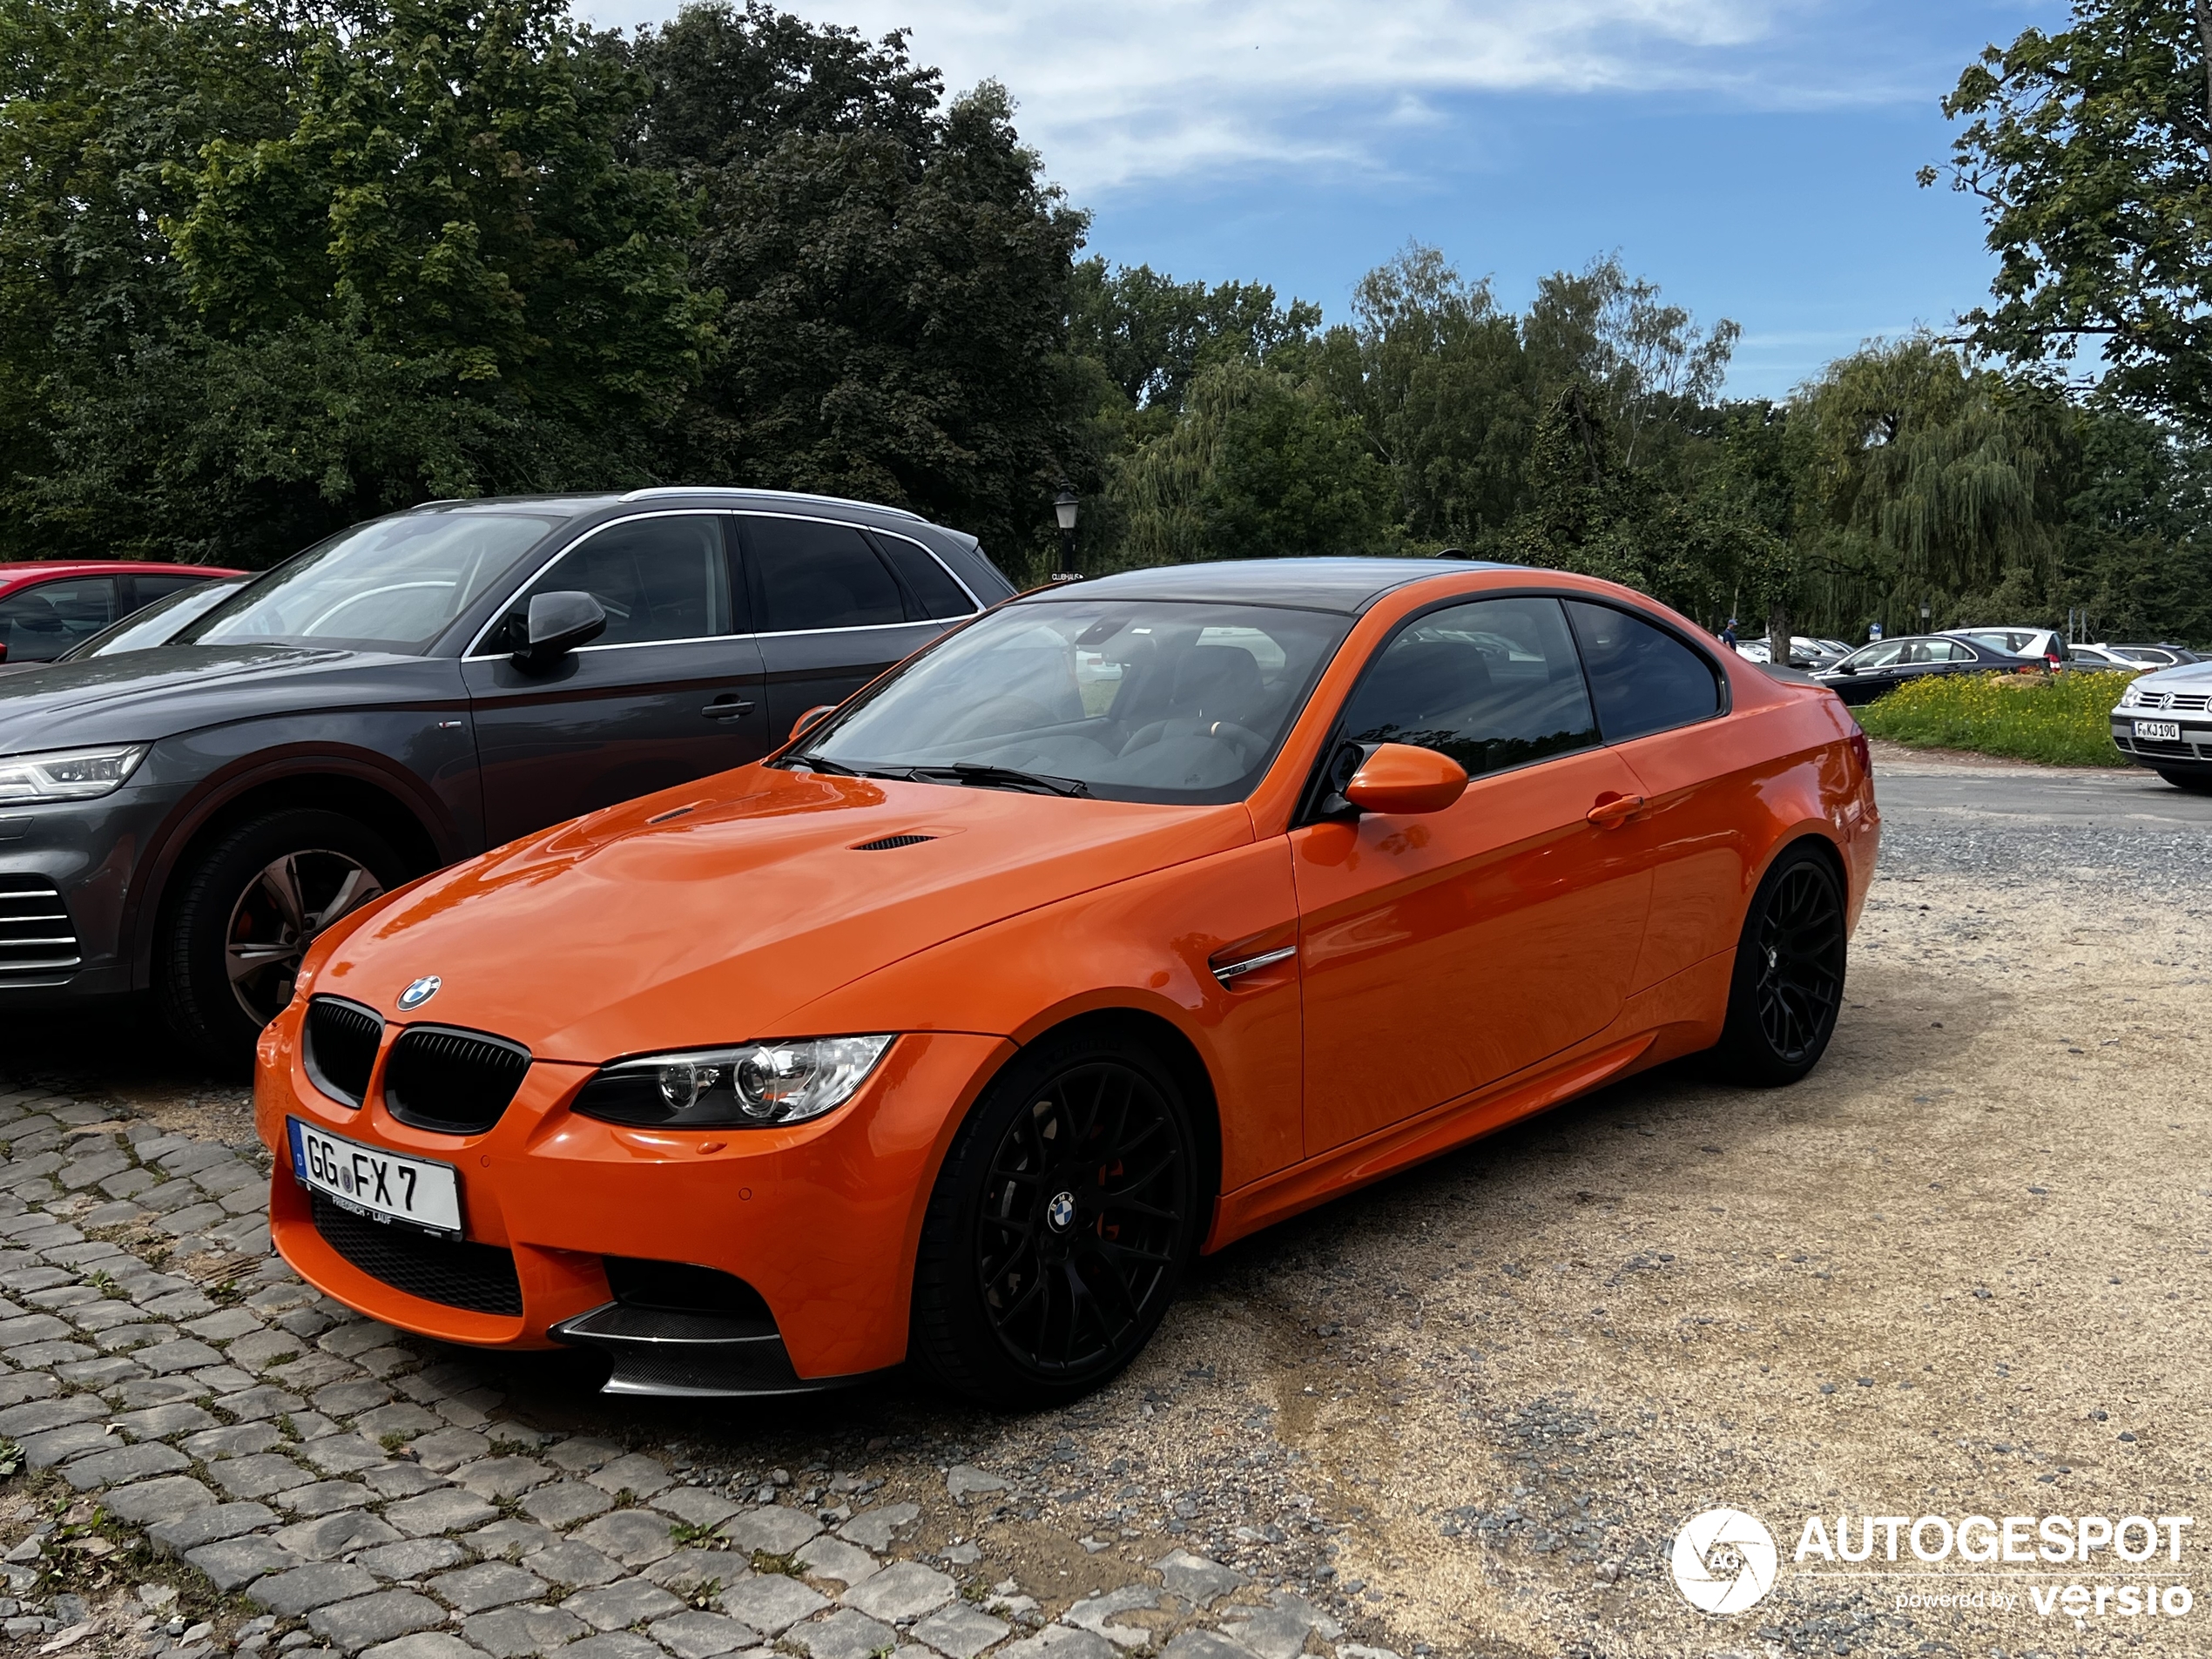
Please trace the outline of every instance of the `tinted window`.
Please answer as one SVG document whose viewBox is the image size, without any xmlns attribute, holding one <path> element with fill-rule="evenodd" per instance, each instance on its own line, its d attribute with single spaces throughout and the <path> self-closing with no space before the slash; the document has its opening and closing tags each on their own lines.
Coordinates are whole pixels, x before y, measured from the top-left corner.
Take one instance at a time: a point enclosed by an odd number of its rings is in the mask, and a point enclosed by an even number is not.
<svg viewBox="0 0 2212 1659">
<path fill-rule="evenodd" d="M 625 644 L 713 637 L 732 632 L 730 579 L 721 523 L 711 515 L 656 516 L 616 524 L 592 535 L 548 568 L 508 611 L 506 631 L 496 636 L 496 649 L 510 650 L 522 642 L 529 598 L 540 592 L 581 590 L 590 593 L 607 612 L 608 626 L 594 644 Z"/>
<path fill-rule="evenodd" d="M 1566 601 L 1595 703 L 1598 722 L 1607 742 L 1618 742 L 1710 718 L 1719 709 L 1719 691 L 1714 670 L 1703 658 L 1670 634 L 1625 611 L 1586 601 Z"/>
<path fill-rule="evenodd" d="M 1890 641 L 1877 644 L 1865 648 L 1849 659 L 1851 665 L 1858 671 L 1887 667 L 1898 662 L 1905 648 L 1905 641 Z"/>
<path fill-rule="evenodd" d="M 111 577 L 97 577 L 48 582 L 0 599 L 0 642 L 7 645 L 7 660 L 13 662 L 50 662 L 116 620 L 117 583 Z"/>
<path fill-rule="evenodd" d="M 1346 710 L 1345 735 L 1361 743 L 1399 742 L 1434 749 L 1456 759 L 1472 777 L 1597 744 L 1598 733 L 1575 649 L 1557 599 L 1503 598 L 1474 602 L 1431 613 L 1408 624 L 1386 646 L 1361 682 Z"/>
<path fill-rule="evenodd" d="M 974 601 L 937 560 L 916 543 L 883 533 L 876 537 L 879 545 L 890 559 L 911 595 L 921 604 L 921 616 L 934 619 L 969 616 L 978 608 Z"/>
<path fill-rule="evenodd" d="M 179 575 L 141 576 L 132 577 L 134 604 L 142 606 L 186 590 L 206 586 L 208 578 Z"/>
<path fill-rule="evenodd" d="M 861 532 L 853 526 L 806 520 L 749 516 L 745 519 L 747 549 L 762 604 L 761 631 L 774 632 L 900 624 L 907 619 L 899 586 Z"/>
</svg>

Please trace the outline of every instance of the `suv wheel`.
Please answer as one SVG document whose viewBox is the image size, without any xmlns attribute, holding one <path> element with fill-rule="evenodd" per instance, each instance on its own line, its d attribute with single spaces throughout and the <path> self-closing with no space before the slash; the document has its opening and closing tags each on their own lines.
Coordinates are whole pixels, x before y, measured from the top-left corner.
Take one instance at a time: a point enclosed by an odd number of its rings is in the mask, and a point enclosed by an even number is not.
<svg viewBox="0 0 2212 1659">
<path fill-rule="evenodd" d="M 1846 968 L 1847 941 L 1844 894 L 1829 859 L 1810 846 L 1801 844 L 1784 853 L 1767 873 L 1752 899 L 1738 946 L 1723 1038 L 1712 1054 L 1718 1070 L 1736 1081 L 1764 1087 L 1794 1083 L 1812 1070 L 1829 1044 L 1840 1008 Z"/>
<path fill-rule="evenodd" d="M 181 873 L 156 960 L 157 990 L 164 1013 L 177 1035 L 211 1061 L 229 1066 L 248 1059 L 260 1028 L 289 1002 L 301 958 L 315 936 L 333 921 L 405 880 L 404 865 L 384 839 L 352 819 L 321 809 L 293 808 L 253 819 L 229 831 L 198 854 Z"/>
<path fill-rule="evenodd" d="M 1047 1037 L 1015 1058 L 987 1091 L 948 1151 L 925 1218 L 915 1270 L 911 1345 L 914 1359 L 950 1390 L 995 1406 L 1028 1408 L 1069 1401 L 1113 1377 L 1145 1345 L 1163 1316 L 1196 1244 L 1203 1203 L 1195 1143 L 1179 1087 L 1148 1049 L 1109 1035 Z"/>
</svg>

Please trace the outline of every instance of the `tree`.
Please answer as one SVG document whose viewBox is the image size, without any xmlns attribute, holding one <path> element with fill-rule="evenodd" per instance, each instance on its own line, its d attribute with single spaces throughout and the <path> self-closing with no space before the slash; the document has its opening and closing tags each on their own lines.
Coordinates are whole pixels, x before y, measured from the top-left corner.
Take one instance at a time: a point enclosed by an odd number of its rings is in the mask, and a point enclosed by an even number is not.
<svg viewBox="0 0 2212 1659">
<path fill-rule="evenodd" d="M 1393 480 L 1363 441 L 1359 421 L 1317 385 L 1258 365 L 1229 361 L 1204 370 L 1191 382 L 1185 417 L 1116 465 L 1112 492 L 1129 528 L 1119 562 L 1140 565 L 1203 560 L 1385 551 L 1393 544 Z"/>
<path fill-rule="evenodd" d="M 2203 0 L 2074 0 L 2071 28 L 2052 34 L 2031 28 L 1966 70 L 1943 107 L 1963 122 L 1947 171 L 1954 187 L 1979 199 L 1999 267 L 1991 303 L 1963 319 L 1975 348 L 2028 369 L 2073 361 L 2085 343 L 2097 346 L 2107 394 L 2139 406 L 2202 419 L 2212 415 L 2212 250 L 2203 229 L 2212 219 L 2212 10 Z M 1925 186 L 1942 175 L 1932 166 L 1919 175 Z"/>
<path fill-rule="evenodd" d="M 1076 265 L 1069 291 L 1070 349 L 1100 363 L 1132 409 L 1180 410 L 1192 376 L 1209 364 L 1235 360 L 1260 363 L 1283 346 L 1304 341 L 1322 318 L 1319 307 L 1294 299 L 1284 307 L 1271 287 L 1259 283 L 1226 282 L 1210 288 L 1201 282 L 1177 282 L 1145 265 L 1109 268 L 1103 257 L 1094 256 Z"/>
</svg>

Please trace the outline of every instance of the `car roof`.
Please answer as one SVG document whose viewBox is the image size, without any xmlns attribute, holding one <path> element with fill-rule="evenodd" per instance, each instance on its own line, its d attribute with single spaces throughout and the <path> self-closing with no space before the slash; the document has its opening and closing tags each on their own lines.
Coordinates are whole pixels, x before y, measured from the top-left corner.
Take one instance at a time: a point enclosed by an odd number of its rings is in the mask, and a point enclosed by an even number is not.
<svg viewBox="0 0 2212 1659">
<path fill-rule="evenodd" d="M 630 490 L 470 498 L 449 498 L 424 502 L 405 510 L 412 513 L 514 510 L 556 513 L 570 517 L 640 502 L 698 502 L 728 507 L 783 505 L 831 506 L 925 523 L 930 522 L 909 509 L 859 500 L 818 494 L 722 486 L 651 486 Z"/>
<path fill-rule="evenodd" d="M 1066 600 L 1126 599 L 1269 604 L 1359 614 L 1388 592 L 1413 583 L 1477 570 L 1522 569 L 1491 561 L 1318 556 L 1257 560 L 1232 560 L 1149 568 L 1059 585 L 1025 596 L 1022 603 L 1049 603 Z"/>
</svg>

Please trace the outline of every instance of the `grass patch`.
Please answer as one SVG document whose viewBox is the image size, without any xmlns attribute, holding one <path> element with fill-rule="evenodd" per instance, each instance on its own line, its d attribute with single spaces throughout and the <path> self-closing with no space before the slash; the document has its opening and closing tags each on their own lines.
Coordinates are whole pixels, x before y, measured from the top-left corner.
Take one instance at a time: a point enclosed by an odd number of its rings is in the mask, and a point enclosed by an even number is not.
<svg viewBox="0 0 2212 1659">
<path fill-rule="evenodd" d="M 2113 765 L 2128 763 L 2111 740 L 2108 715 L 2134 677 L 2122 672 L 2081 672 L 2039 677 L 1984 675 L 1932 676 L 1913 680 L 1854 712 L 1869 735 L 1912 745 L 1967 750 L 2060 765 Z"/>
</svg>

